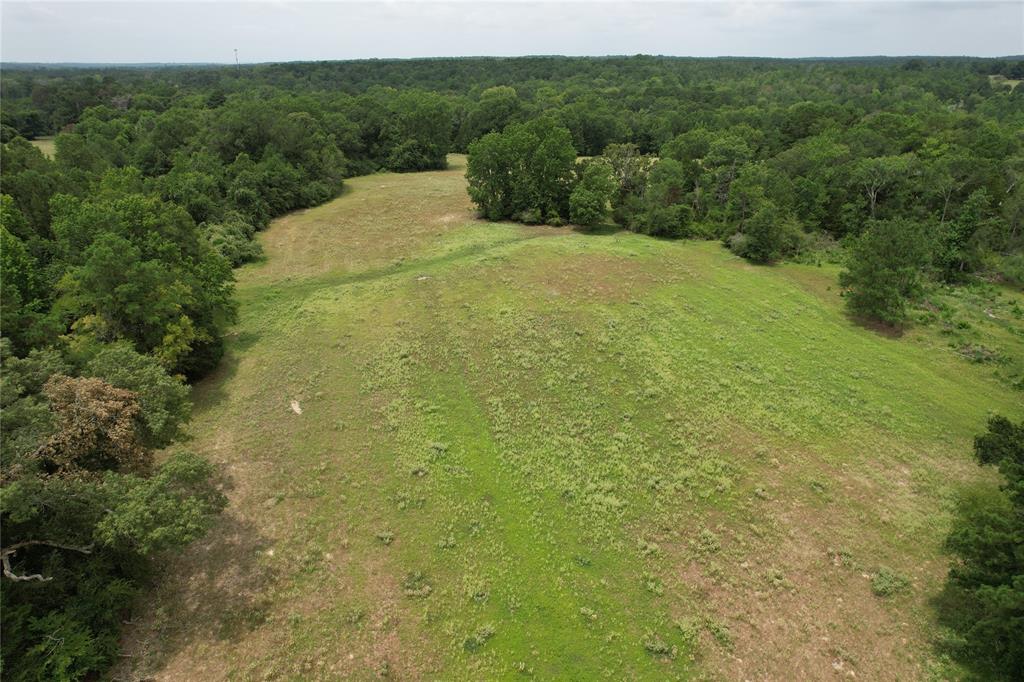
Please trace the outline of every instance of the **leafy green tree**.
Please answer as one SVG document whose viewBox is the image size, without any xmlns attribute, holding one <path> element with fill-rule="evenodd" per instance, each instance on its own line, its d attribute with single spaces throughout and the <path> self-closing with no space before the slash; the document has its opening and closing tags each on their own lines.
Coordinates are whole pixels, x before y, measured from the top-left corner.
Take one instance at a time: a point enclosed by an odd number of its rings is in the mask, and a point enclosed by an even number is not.
<svg viewBox="0 0 1024 682">
<path fill-rule="evenodd" d="M 53 229 L 61 257 L 71 265 L 82 264 L 89 247 L 100 237 L 108 233 L 119 236 L 134 244 L 144 259 L 159 259 L 169 266 L 186 265 L 201 257 L 202 242 L 194 223 L 182 208 L 148 195 L 121 195 L 114 200 L 100 199 L 79 199 L 62 195 L 55 197 L 53 205 Z"/>
<path fill-rule="evenodd" d="M 17 357 L 9 339 L 0 337 L 0 360 L 2 364 L 2 374 L 0 378 L 0 430 L 3 434 L 5 457 L 0 458 L 0 470 L 3 480 L 14 479 L 18 474 L 18 469 L 25 466 L 14 454 L 35 451 L 54 430 L 53 417 L 48 403 L 42 395 L 42 389 L 49 377 L 56 374 L 67 374 L 72 371 L 71 364 L 54 348 L 34 348 L 23 357 Z"/>
<path fill-rule="evenodd" d="M 853 314 L 892 325 L 905 321 L 907 302 L 920 293 L 923 285 L 923 269 L 928 262 L 929 250 L 925 234 L 920 224 L 902 219 L 870 222 L 867 230 L 853 242 L 845 269 L 840 275 L 840 283 L 844 288 L 847 305 Z"/>
<path fill-rule="evenodd" d="M 915 158 L 911 155 L 865 158 L 859 160 L 855 165 L 852 172 L 851 179 L 860 189 L 867 200 L 870 218 L 875 219 L 879 203 L 886 197 L 890 195 L 898 184 L 906 180 Z"/>
<path fill-rule="evenodd" d="M 10 214 L 5 210 L 0 221 L 0 295 L 3 303 L 0 307 L 0 326 L 5 337 L 9 338 L 17 349 L 24 351 L 41 342 L 50 335 L 51 330 L 43 325 L 47 295 L 40 266 L 22 241 L 7 229 L 8 220 L 16 210 L 12 208 Z M 3 195 L 4 204 L 9 203 L 10 197 Z"/>
<path fill-rule="evenodd" d="M 103 492 L 117 502 L 97 522 L 94 538 L 104 546 L 145 556 L 185 545 L 202 536 L 209 530 L 215 515 L 225 504 L 222 494 L 211 483 L 215 470 L 209 462 L 191 453 L 180 452 L 173 455 L 149 476 L 107 474 L 103 481 Z"/>
<path fill-rule="evenodd" d="M 34 237 L 45 239 L 49 237 L 50 218 L 49 205 L 50 198 L 64 183 L 55 164 L 49 160 L 33 145 L 19 137 L 3 145 L 1 154 L 3 162 L 0 166 L 0 181 L 3 187 L 3 193 L 12 197 L 15 206 L 24 218 L 26 226 L 32 230 L 21 233 L 11 230 L 15 235 L 27 242 Z"/>
<path fill-rule="evenodd" d="M 796 196 L 797 192 L 790 177 L 765 162 L 749 162 L 744 165 L 731 185 L 722 220 L 731 227 L 723 231 L 728 232 L 734 223 L 736 231 L 744 232 L 745 222 L 757 212 L 765 202 L 770 202 L 784 214 L 791 215 L 797 203 Z"/>
<path fill-rule="evenodd" d="M 83 135 L 75 133 L 62 133 L 56 137 L 55 142 L 57 161 L 59 165 L 84 171 L 90 174 L 100 174 L 111 165 L 104 155 L 100 143 L 88 139 Z"/>
<path fill-rule="evenodd" d="M 670 158 L 682 163 L 687 170 L 689 179 L 695 180 L 699 173 L 700 161 L 708 155 L 714 137 L 713 133 L 704 126 L 700 126 L 679 135 L 668 142 L 661 148 L 660 154 L 662 158 Z"/>
<path fill-rule="evenodd" d="M 60 302 L 61 309 L 73 314 L 79 331 L 86 327 L 101 340 L 130 339 L 144 352 L 157 350 L 173 364 L 179 354 L 187 350 L 187 343 L 194 338 L 193 325 L 184 313 L 184 305 L 190 303 L 191 289 L 183 282 L 178 281 L 172 268 L 160 260 L 144 260 L 139 250 L 130 241 L 111 233 L 104 233 L 90 245 L 85 254 L 85 263 L 65 277 L 61 284 L 63 296 Z M 182 333 L 187 333 L 183 347 L 162 348 L 166 338 L 173 335 L 180 342 Z"/>
<path fill-rule="evenodd" d="M 11 196 L 6 194 L 0 194 L 0 225 L 10 234 L 14 237 L 18 238 L 20 242 L 31 240 L 36 235 Z"/>
<path fill-rule="evenodd" d="M 639 232 L 656 236 L 675 238 L 691 236 L 692 212 L 689 205 L 689 196 L 687 192 L 687 177 L 683 164 L 672 159 L 662 159 L 653 165 L 649 175 L 642 201 L 642 211 L 637 228 Z"/>
<path fill-rule="evenodd" d="M 301 171 L 292 165 L 276 150 L 271 149 L 264 153 L 263 158 L 254 166 L 258 190 L 268 205 L 272 215 L 278 215 L 308 204 L 304 197 L 306 189 L 305 179 Z"/>
<path fill-rule="evenodd" d="M 940 268 L 943 278 L 950 282 L 963 278 L 965 274 L 974 270 L 978 265 L 982 246 L 979 242 L 978 235 L 982 227 L 988 203 L 988 196 L 983 188 L 972 193 L 965 202 L 955 219 L 943 224 L 936 255 L 936 265 Z"/>
<path fill-rule="evenodd" d="M 339 185 L 346 168 L 347 160 L 337 145 L 335 139 L 328 134 L 320 117 L 313 112 L 305 110 L 296 110 L 279 117 L 275 120 L 269 144 L 284 157 L 287 162 L 303 174 L 307 181 L 327 184 L 331 186 Z M 332 187 L 330 197 L 337 190 Z"/>
<path fill-rule="evenodd" d="M 132 166 L 127 166 L 122 168 L 113 168 L 108 170 L 101 176 L 91 192 L 91 196 L 108 200 L 115 200 L 131 194 L 146 194 L 150 187 L 139 169 Z"/>
<path fill-rule="evenodd" d="M 164 442 L 184 413 L 181 394 L 149 359 L 134 354 L 123 345 L 93 359 L 94 368 L 114 376 L 116 381 L 140 387 L 140 393 L 117 387 L 101 379 L 66 376 L 74 368 L 54 350 L 34 350 L 22 359 L 12 356 L 6 338 L 0 342 L 3 368 L 0 378 L 0 419 L 4 436 L 4 456 L 0 464 L 0 521 L 3 525 L 2 557 L 4 570 L 0 607 L 4 614 L 5 636 L 0 642 L 5 680 L 81 679 L 101 673 L 116 657 L 121 620 L 146 576 L 152 554 L 182 546 L 206 532 L 225 500 L 213 484 L 214 467 L 194 455 L 181 452 L 154 469 L 148 445 Z"/>
<path fill-rule="evenodd" d="M 617 186 L 616 191 L 616 196 L 634 195 L 639 196 L 643 194 L 650 171 L 654 164 L 654 159 L 648 155 L 641 154 L 638 147 L 633 143 L 607 145 L 603 153 L 602 157 L 610 167 L 612 176 Z"/>
<path fill-rule="evenodd" d="M 818 228 L 837 234 L 842 232 L 835 213 L 836 205 L 842 194 L 844 166 L 848 161 L 850 154 L 848 147 L 840 143 L 833 134 L 823 134 L 803 139 L 769 160 L 767 164 L 792 183 L 792 208 L 796 217 L 809 228 Z"/>
<path fill-rule="evenodd" d="M 242 215 L 235 211 L 230 211 L 221 222 L 214 224 L 207 224 L 203 226 L 203 233 L 207 240 L 216 252 L 234 267 L 256 260 L 262 255 L 262 248 L 260 242 L 254 239 L 255 226 L 246 221 Z"/>
<path fill-rule="evenodd" d="M 202 238 L 191 218 L 180 208 L 151 197 L 129 195 L 114 201 L 82 201 L 62 196 L 54 200 L 54 227 L 58 246 L 71 266 L 59 283 L 58 313 L 68 319 L 76 335 L 103 341 L 129 339 L 140 353 L 152 353 L 170 370 L 194 376 L 218 362 L 222 348 L 222 330 L 234 316 L 233 281 L 229 265 Z"/>
<path fill-rule="evenodd" d="M 1002 489 L 975 488 L 962 495 L 958 501 L 955 518 L 945 546 L 956 558 L 947 580 L 947 591 L 941 613 L 958 637 L 948 644 L 956 658 L 983 679 L 1016 680 L 1024 677 L 1024 426 L 997 416 L 989 419 L 987 432 L 975 439 L 975 454 L 979 464 L 997 468 L 1003 479 Z"/>
<path fill-rule="evenodd" d="M 529 141 L 525 135 L 516 135 L 512 129 L 502 133 L 489 133 L 470 145 L 466 172 L 469 196 L 488 220 L 499 220 L 513 217 L 530 208 L 531 199 L 529 178 L 524 177 L 526 160 L 530 151 L 528 147 Z"/>
<path fill-rule="evenodd" d="M 159 177 L 157 183 L 162 199 L 183 207 L 197 224 L 219 220 L 223 212 L 224 199 L 221 181 L 215 176 L 197 171 L 181 170 L 176 166 L 168 173 Z"/>
<path fill-rule="evenodd" d="M 534 213 L 549 221 L 568 217 L 569 199 L 574 180 L 575 153 L 569 132 L 551 119 L 543 118 L 524 124 L 513 124 L 501 133 L 491 133 L 470 145 L 466 175 L 470 197 L 488 220 L 519 219 L 529 213 Z"/>
<path fill-rule="evenodd" d="M 129 390 L 136 394 L 139 403 L 141 424 L 140 437 L 144 445 L 155 448 L 165 447 L 181 436 L 181 427 L 188 420 L 191 408 L 189 397 L 189 387 L 178 377 L 170 377 L 155 358 L 137 353 L 126 341 L 101 345 L 85 366 L 85 374 L 103 379 L 114 387 Z"/>
<path fill-rule="evenodd" d="M 558 112 L 560 119 L 571 134 L 574 146 L 584 155 L 593 156 L 600 154 L 610 143 L 627 141 L 629 133 L 622 115 L 611 106 L 605 99 L 588 94 L 579 100 L 565 106 Z"/>
<path fill-rule="evenodd" d="M 655 162 L 651 156 L 642 154 L 634 143 L 608 145 L 601 156 L 610 167 L 612 176 L 616 186 L 611 202 L 615 221 L 628 228 L 636 227 L 641 204 L 641 199 L 646 189 L 650 172 Z"/>
<path fill-rule="evenodd" d="M 383 129 L 382 136 L 387 142 L 390 149 L 385 165 L 390 170 L 403 172 L 446 168 L 447 163 L 446 157 L 451 144 L 452 118 L 452 108 L 446 99 L 438 94 L 418 91 L 401 92 L 390 104 L 392 113 Z"/>
<path fill-rule="evenodd" d="M 922 145 L 924 138 L 922 123 L 920 117 L 888 110 L 874 112 L 862 117 L 847 134 L 852 148 L 859 157 L 895 157 L 915 151 Z"/>
<path fill-rule="evenodd" d="M 574 179 L 576 151 L 572 144 L 570 135 L 566 129 L 560 126 L 553 119 L 541 118 L 523 125 L 527 137 L 537 141 L 537 148 L 529 155 L 526 171 L 531 181 L 533 193 L 537 200 L 536 206 L 547 217 L 565 218 L 568 210 L 568 199 Z"/>
<path fill-rule="evenodd" d="M 728 242 L 729 248 L 739 255 L 756 263 L 767 264 L 775 262 L 798 251 L 803 233 L 799 224 L 792 216 L 788 216 L 770 200 L 764 200 L 753 215 L 743 223 L 742 230 L 731 237 Z"/>
<path fill-rule="evenodd" d="M 522 112 L 522 103 L 515 88 L 508 86 L 494 86 L 486 89 L 480 94 L 480 98 L 470 109 L 468 114 L 460 127 L 458 135 L 458 147 L 464 151 L 470 143 L 488 133 L 501 131 L 509 124 L 518 120 Z"/>
<path fill-rule="evenodd" d="M 226 195 L 228 209 L 242 215 L 246 221 L 258 227 L 266 227 L 274 212 L 263 192 L 266 177 L 260 173 L 255 162 L 246 153 L 242 153 L 225 169 L 229 179 Z"/>
<path fill-rule="evenodd" d="M 848 124 L 851 120 L 851 111 L 834 102 L 803 101 L 789 106 L 785 112 L 782 124 L 782 131 L 787 143 L 791 144 L 796 141 L 820 134 L 836 126 Z"/>
<path fill-rule="evenodd" d="M 923 149 L 921 154 L 936 155 L 938 158 L 926 159 L 923 169 L 923 180 L 926 184 L 926 196 L 934 197 L 937 202 L 941 202 L 939 213 L 939 221 L 943 225 L 954 211 L 957 202 L 964 191 L 971 187 L 977 187 L 983 184 L 985 171 L 979 159 L 966 150 L 962 149 L 955 145 L 936 143 L 937 149 L 933 151 L 930 147 Z"/>
<path fill-rule="evenodd" d="M 612 176 L 612 170 L 610 166 L 602 161 L 590 161 L 582 165 L 581 178 L 569 197 L 570 221 L 581 226 L 592 226 L 598 223 L 608 215 L 610 201 L 616 189 L 616 184 Z"/>
<path fill-rule="evenodd" d="M 5 567 L 4 588 L 0 595 L 5 621 L 5 636 L 0 645 L 6 680 L 77 680 L 100 674 L 116 659 L 121 621 L 149 571 L 149 560 L 155 553 L 182 547 L 207 531 L 225 500 L 212 484 L 213 467 L 190 453 L 177 453 L 148 476 L 114 472 L 90 476 L 26 476 L 4 483 L 0 510 L 4 523 L 4 544 L 1 550 Z"/>
<path fill-rule="evenodd" d="M 709 202 L 723 209 L 727 202 L 732 184 L 744 164 L 753 157 L 753 151 L 747 141 L 736 133 L 718 133 L 712 139 L 706 155 L 700 162 L 703 170 L 702 183 L 709 194 Z"/>
</svg>

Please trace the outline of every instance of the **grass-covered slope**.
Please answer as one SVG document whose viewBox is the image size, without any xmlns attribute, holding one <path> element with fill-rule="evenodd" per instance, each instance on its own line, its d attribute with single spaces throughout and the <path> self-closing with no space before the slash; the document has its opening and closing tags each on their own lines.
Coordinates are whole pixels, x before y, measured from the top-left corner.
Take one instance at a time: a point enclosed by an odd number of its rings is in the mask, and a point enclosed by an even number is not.
<svg viewBox="0 0 1024 682">
<path fill-rule="evenodd" d="M 930 645 L 937 632 L 932 606 L 947 568 L 940 549 L 955 492 L 965 484 L 983 484 L 969 448 L 990 410 L 1021 418 L 1021 396 L 988 364 L 969 363 L 932 324 L 895 339 L 852 324 L 843 313 L 833 270 L 809 266 L 752 267 L 713 243 L 661 241 L 629 233 L 597 235 L 474 221 L 466 195 L 460 157 L 447 172 L 359 177 L 332 203 L 278 220 L 263 236 L 267 260 L 239 271 L 240 320 L 221 369 L 198 388 L 193 447 L 223 464 L 233 502 L 220 528 L 168 568 L 165 582 L 129 634 L 129 668 L 164 679 L 487 679 L 821 679 L 853 673 L 860 679 L 923 679 L 945 671 Z M 997 330 L 1005 353 L 1021 354 L 1020 325 L 1005 294 L 972 328 Z"/>
</svg>

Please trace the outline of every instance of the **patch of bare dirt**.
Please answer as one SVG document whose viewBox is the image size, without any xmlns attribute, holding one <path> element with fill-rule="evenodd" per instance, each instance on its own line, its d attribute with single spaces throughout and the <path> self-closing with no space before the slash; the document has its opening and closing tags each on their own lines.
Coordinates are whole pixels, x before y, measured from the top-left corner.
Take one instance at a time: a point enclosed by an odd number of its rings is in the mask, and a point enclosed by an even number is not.
<svg viewBox="0 0 1024 682">
<path fill-rule="evenodd" d="M 893 607 L 871 594 L 869 575 L 845 564 L 842 555 L 808 529 L 821 521 L 806 514 L 792 513 L 777 517 L 784 533 L 780 539 L 759 546 L 737 565 L 725 567 L 726 578 L 710 575 L 706 566 L 692 560 L 677 566 L 675 578 L 700 595 L 714 621 L 727 627 L 732 646 L 704 645 L 705 665 L 725 680 L 813 680 L 836 679 L 905 680 L 921 678 L 920 652 L 910 654 L 910 648 L 921 648 L 920 635 Z"/>
<path fill-rule="evenodd" d="M 748 474 L 758 482 L 741 518 L 715 519 L 706 515 L 679 531 L 680 540 L 658 537 L 671 566 L 665 578 L 666 589 L 689 597 L 673 607 L 677 618 L 691 617 L 695 601 L 711 623 L 723 624 L 729 633 L 725 645 L 704 632 L 699 656 L 714 679 L 754 681 L 850 679 L 885 680 L 921 679 L 932 652 L 929 633 L 934 623 L 928 596 L 937 592 L 948 567 L 940 560 L 918 561 L 880 533 L 900 514 L 935 501 L 914 496 L 908 470 L 888 461 L 873 465 L 890 473 L 882 486 L 871 466 L 833 466 L 817 461 L 812 453 L 788 453 L 772 456 L 768 467 L 756 462 Z M 885 598 L 872 594 L 871 579 L 882 565 L 908 576 L 912 584 L 908 593 Z M 794 481 L 807 480 L 811 470 L 814 478 L 828 482 L 830 501 L 823 504 L 792 488 Z M 702 553 L 692 540 L 707 527 L 719 538 L 721 549 Z M 936 538 L 924 535 L 919 542 L 935 544 Z"/>
</svg>

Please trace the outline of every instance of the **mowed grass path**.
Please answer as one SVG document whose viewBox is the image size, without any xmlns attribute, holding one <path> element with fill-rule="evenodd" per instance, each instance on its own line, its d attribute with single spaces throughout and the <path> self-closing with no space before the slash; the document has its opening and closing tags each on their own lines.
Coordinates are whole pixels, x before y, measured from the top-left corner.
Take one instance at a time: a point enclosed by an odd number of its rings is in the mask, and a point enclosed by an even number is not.
<svg viewBox="0 0 1024 682">
<path fill-rule="evenodd" d="M 444 172 L 352 178 L 339 200 L 277 220 L 263 236 L 267 261 L 239 270 L 240 318 L 221 369 L 197 388 L 192 448 L 221 463 L 232 504 L 214 532 L 169 565 L 153 599 L 127 633 L 124 673 L 164 679 L 651 679 L 923 679 L 951 672 L 931 652 L 936 623 L 929 602 L 940 589 L 947 563 L 940 550 L 956 491 L 966 484 L 991 484 L 970 460 L 971 441 L 991 411 L 1021 417 L 1021 395 L 994 378 L 991 368 L 967 363 L 922 329 L 895 340 L 856 326 L 843 315 L 833 269 L 804 266 L 753 267 L 712 243 L 662 241 L 628 233 L 596 234 L 475 221 L 466 195 L 461 156 Z M 869 580 L 883 566 L 911 579 L 909 592 L 886 599 L 873 596 Z"/>
</svg>

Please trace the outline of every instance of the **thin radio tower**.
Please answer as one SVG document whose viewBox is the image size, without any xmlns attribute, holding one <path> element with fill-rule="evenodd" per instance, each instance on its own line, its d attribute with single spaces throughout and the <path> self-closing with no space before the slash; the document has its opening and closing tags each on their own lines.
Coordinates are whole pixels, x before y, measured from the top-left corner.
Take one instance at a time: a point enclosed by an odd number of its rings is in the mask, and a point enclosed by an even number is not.
<svg viewBox="0 0 1024 682">
<path fill-rule="evenodd" d="M 238 56 L 238 52 L 237 48 L 234 48 L 234 53 L 236 65 L 236 71 L 238 71 L 240 67 L 239 68 Z"/>
</svg>

